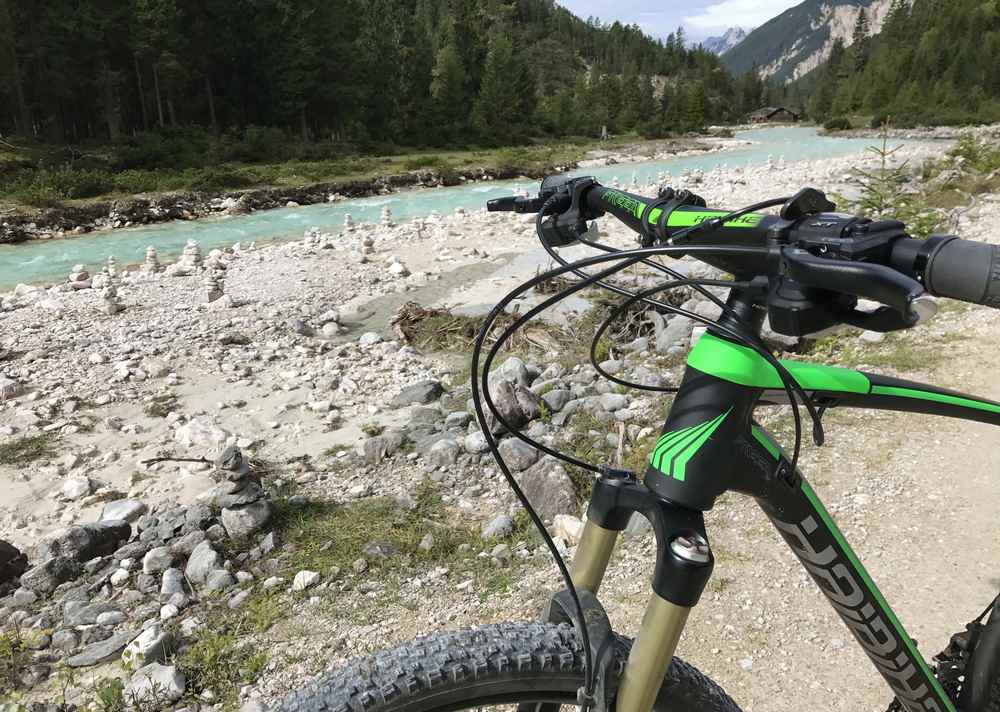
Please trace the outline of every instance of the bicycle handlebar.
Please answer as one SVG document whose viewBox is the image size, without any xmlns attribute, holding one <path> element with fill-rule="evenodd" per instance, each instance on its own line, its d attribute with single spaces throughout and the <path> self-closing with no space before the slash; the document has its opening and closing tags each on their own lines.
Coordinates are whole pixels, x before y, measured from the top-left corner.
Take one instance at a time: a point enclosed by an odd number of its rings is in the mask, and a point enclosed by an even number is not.
<svg viewBox="0 0 1000 712">
<path fill-rule="evenodd" d="M 800 335 L 842 322 L 882 332 L 914 326 L 937 312 L 932 295 L 1000 308 L 1000 247 L 944 235 L 916 241 L 906 233 L 905 225 L 896 221 L 877 221 L 833 212 L 835 208 L 819 190 L 805 189 L 792 198 L 774 200 L 754 207 L 782 204 L 780 215 L 740 211 L 736 213 L 708 208 L 704 200 L 686 191 L 664 190 L 656 200 L 599 185 L 594 179 L 556 176 L 544 180 L 538 197 L 490 201 L 489 210 L 541 211 L 539 236 L 553 247 L 573 244 L 587 231 L 587 222 L 609 213 L 642 236 L 642 245 L 662 244 L 699 246 L 718 245 L 769 248 L 744 257 L 731 254 L 709 255 L 698 249 L 700 259 L 744 280 L 766 276 L 769 285 L 766 300 L 773 328 L 781 333 Z M 869 314 L 855 309 L 857 296 L 871 299 L 890 307 Z"/>
</svg>

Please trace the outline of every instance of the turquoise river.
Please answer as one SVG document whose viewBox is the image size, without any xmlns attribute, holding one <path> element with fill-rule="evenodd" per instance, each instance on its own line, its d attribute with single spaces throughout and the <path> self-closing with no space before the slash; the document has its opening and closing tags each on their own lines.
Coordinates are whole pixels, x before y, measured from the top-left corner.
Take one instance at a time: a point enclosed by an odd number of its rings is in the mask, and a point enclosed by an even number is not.
<svg viewBox="0 0 1000 712">
<path fill-rule="evenodd" d="M 388 195 L 291 208 L 281 208 L 242 216 L 216 217 L 93 233 L 71 238 L 30 242 L 12 246 L 0 245 L 0 290 L 9 290 L 19 283 L 55 282 L 65 278 L 74 264 L 84 264 L 93 270 L 113 254 L 121 264 L 135 264 L 142 260 L 148 245 L 154 245 L 162 260 L 168 261 L 176 257 L 188 239 L 198 240 L 204 250 L 229 246 L 237 242 L 262 242 L 301 238 L 305 230 L 314 226 L 326 231 L 341 229 L 345 214 L 350 213 L 357 222 L 377 222 L 382 206 L 389 206 L 396 221 L 426 216 L 435 211 L 445 214 L 457 208 L 476 209 L 483 207 L 487 199 L 511 194 L 518 187 L 529 187 L 522 181 L 474 183 L 456 187 L 408 190 Z M 794 161 L 840 157 L 861 151 L 872 142 L 867 139 L 846 139 L 821 136 L 813 128 L 768 128 L 740 132 L 737 137 L 755 142 L 751 145 L 709 154 L 578 170 L 607 182 L 617 177 L 624 185 L 635 179 L 642 184 L 667 170 L 676 176 L 684 171 L 698 169 L 707 171 L 724 164 L 732 167 L 761 164 L 771 157 Z"/>
</svg>

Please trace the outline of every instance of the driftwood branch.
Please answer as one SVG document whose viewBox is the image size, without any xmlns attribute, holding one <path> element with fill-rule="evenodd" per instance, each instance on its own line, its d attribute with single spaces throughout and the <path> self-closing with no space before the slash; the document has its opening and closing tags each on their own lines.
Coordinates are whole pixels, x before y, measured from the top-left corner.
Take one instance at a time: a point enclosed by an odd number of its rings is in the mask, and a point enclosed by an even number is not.
<svg viewBox="0 0 1000 712">
<path fill-rule="evenodd" d="M 201 458 L 187 458 L 165 457 L 160 457 L 142 461 L 141 462 L 142 465 L 149 465 L 161 462 L 183 462 L 200 463 L 211 464 L 214 462 L 203 457 Z"/>
</svg>

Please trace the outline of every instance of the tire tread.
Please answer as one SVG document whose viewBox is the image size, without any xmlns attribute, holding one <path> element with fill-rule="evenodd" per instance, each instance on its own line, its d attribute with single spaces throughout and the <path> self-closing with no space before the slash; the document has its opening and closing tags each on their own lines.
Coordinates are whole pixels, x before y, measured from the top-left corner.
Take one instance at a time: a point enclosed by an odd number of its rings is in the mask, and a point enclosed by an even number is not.
<svg viewBox="0 0 1000 712">
<path fill-rule="evenodd" d="M 284 700 L 276 709 L 285 712 L 378 712 L 384 709 L 399 709 L 418 704 L 421 696 L 476 681 L 482 682 L 512 680 L 522 676 L 554 673 L 583 676 L 584 662 L 582 647 L 571 625 L 501 623 L 463 630 L 434 633 L 369 657 L 352 661 L 342 668 L 330 671 Z M 674 657 L 656 705 L 658 712 L 740 712 L 739 708 L 720 687 L 691 665 Z M 623 661 L 632 642 L 622 638 L 618 649 Z"/>
</svg>

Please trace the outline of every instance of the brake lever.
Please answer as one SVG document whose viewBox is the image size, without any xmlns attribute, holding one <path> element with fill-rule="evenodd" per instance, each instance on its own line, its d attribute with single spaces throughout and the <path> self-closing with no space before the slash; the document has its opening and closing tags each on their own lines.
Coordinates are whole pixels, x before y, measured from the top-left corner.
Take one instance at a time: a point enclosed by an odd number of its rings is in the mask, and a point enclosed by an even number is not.
<svg viewBox="0 0 1000 712">
<path fill-rule="evenodd" d="M 895 330 L 912 327 L 932 317 L 937 312 L 937 304 L 920 283 L 904 274 L 883 265 L 822 258 L 800 249 L 784 249 L 782 254 L 786 274 L 795 281 L 810 287 L 867 298 L 888 306 L 899 318 L 893 318 L 881 309 L 869 314 L 856 310 L 842 315 L 847 323 L 874 331 Z"/>
<path fill-rule="evenodd" d="M 885 333 L 909 329 L 913 324 L 908 323 L 904 316 L 893 308 L 883 306 L 872 312 L 867 312 L 856 309 L 836 312 L 838 317 L 844 323 L 866 331 Z"/>
</svg>

